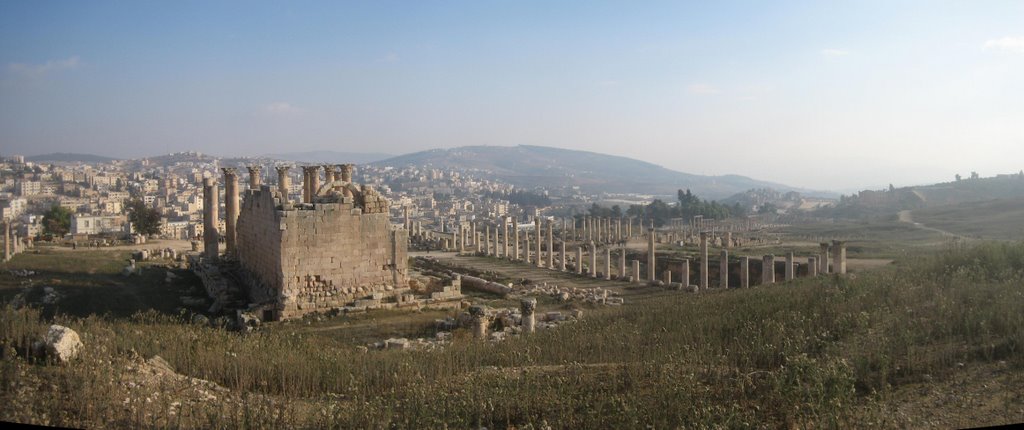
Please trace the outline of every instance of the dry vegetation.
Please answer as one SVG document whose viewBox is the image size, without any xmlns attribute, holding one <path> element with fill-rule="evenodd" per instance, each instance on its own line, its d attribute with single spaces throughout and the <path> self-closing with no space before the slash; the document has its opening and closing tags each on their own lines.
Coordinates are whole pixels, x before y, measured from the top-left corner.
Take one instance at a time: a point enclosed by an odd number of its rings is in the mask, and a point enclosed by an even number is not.
<svg viewBox="0 0 1024 430">
<path fill-rule="evenodd" d="M 1024 398 L 1017 388 L 1024 379 L 1024 244 L 985 244 L 970 248 L 954 247 L 851 278 L 821 277 L 770 287 L 696 295 L 667 292 L 635 297 L 627 307 L 590 309 L 582 322 L 495 344 L 474 342 L 461 332 L 449 347 L 436 351 L 367 351 L 332 337 L 289 331 L 285 325 L 248 336 L 185 323 L 177 316 L 145 311 L 129 318 L 56 316 L 52 320 L 78 330 L 86 346 L 82 356 L 66 366 L 32 361 L 21 354 L 51 323 L 36 310 L 4 308 L 0 315 L 0 341 L 3 345 L 0 420 L 76 427 L 299 428 L 517 427 L 626 428 L 645 427 L 739 427 L 962 426 L 1024 421 Z M 941 408 L 918 397 L 923 386 L 942 393 L 961 382 L 963 399 Z M 143 360 L 155 354 L 167 360 L 177 373 Z M 984 406 L 952 412 L 957 407 L 976 403 Z"/>
</svg>

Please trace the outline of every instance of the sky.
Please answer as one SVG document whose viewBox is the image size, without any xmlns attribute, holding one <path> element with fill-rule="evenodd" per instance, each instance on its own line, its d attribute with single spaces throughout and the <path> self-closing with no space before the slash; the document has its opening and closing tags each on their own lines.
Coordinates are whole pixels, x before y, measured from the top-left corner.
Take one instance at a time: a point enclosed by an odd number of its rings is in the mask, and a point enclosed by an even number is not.
<svg viewBox="0 0 1024 430">
<path fill-rule="evenodd" d="M 32 1 L 0 1 L 0 155 L 82 152 L 125 158 L 192 150 L 224 156 L 324 150 L 399 154 L 428 149 L 475 145 L 541 145 L 621 155 L 696 174 L 737 174 L 811 189 L 848 190 L 892 184 L 899 186 L 948 181 L 957 173 L 987 176 L 1024 170 L 1024 2 L 1018 1 L 593 1 L 290 1 L 181 1 Z"/>
</svg>

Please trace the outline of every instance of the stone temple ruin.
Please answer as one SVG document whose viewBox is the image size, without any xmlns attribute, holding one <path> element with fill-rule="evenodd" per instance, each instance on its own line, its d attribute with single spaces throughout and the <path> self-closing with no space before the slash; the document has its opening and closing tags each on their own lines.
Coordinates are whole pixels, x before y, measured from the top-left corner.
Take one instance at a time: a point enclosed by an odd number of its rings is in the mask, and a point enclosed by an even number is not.
<svg viewBox="0 0 1024 430">
<path fill-rule="evenodd" d="M 218 205 L 216 183 L 208 179 L 204 190 L 207 196 L 204 214 L 209 229 L 199 273 L 214 300 L 223 295 L 227 284 L 234 283 L 241 289 L 250 311 L 256 311 L 263 320 L 289 319 L 315 312 L 325 312 L 354 306 L 375 307 L 388 300 L 395 305 L 414 300 L 408 287 L 407 231 L 391 226 L 388 215 L 388 202 L 370 186 L 352 183 L 353 165 L 325 166 L 326 180 L 320 185 L 319 166 L 304 167 L 304 188 L 301 202 L 293 202 L 288 199 L 289 180 L 287 167 L 278 167 L 279 182 L 277 187 L 262 186 L 258 166 L 249 167 L 250 183 L 240 202 L 236 169 L 225 168 L 225 254 L 219 254 L 216 227 Z"/>
</svg>

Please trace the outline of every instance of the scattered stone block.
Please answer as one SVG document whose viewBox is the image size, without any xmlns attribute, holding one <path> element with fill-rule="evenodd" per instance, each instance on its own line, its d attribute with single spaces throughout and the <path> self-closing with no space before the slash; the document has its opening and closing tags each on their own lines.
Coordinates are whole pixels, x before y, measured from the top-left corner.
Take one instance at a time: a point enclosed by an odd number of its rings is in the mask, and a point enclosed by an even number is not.
<svg viewBox="0 0 1024 430">
<path fill-rule="evenodd" d="M 45 345 L 47 354 L 59 362 L 64 363 L 74 359 L 78 354 L 83 345 L 77 332 L 67 327 L 56 325 L 51 325 L 45 338 Z"/>
</svg>

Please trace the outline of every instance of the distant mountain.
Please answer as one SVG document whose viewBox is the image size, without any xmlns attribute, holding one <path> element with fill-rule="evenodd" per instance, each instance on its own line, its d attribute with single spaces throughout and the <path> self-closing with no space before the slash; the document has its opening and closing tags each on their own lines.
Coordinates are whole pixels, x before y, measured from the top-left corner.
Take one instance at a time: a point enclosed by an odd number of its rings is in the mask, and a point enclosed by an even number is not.
<svg viewBox="0 0 1024 430">
<path fill-rule="evenodd" d="M 753 188 L 772 188 L 783 191 L 807 191 L 780 184 L 761 181 L 738 175 L 706 176 L 673 171 L 654 164 L 624 157 L 589 152 L 547 147 L 522 145 L 513 147 L 493 146 L 472 146 L 424 151 L 391 158 L 373 163 L 385 166 L 418 166 L 440 168 L 478 169 L 492 172 L 497 178 L 520 187 L 544 186 L 548 187 L 577 186 L 588 192 L 633 193 L 666 196 L 675 196 L 677 190 L 688 188 L 701 197 L 709 199 L 719 199 Z"/>
<path fill-rule="evenodd" d="M 263 155 L 262 157 L 290 161 L 306 163 L 343 163 L 366 164 L 394 157 L 394 154 L 378 153 L 365 153 L 349 152 L 327 151 L 310 151 L 306 152 L 295 152 Z"/>
<path fill-rule="evenodd" d="M 37 155 L 25 157 L 26 161 L 29 161 L 38 163 L 49 162 L 59 162 L 70 163 L 74 162 L 93 163 L 108 163 L 119 159 L 91 154 L 65 153 L 52 153 L 50 154 Z"/>
</svg>

